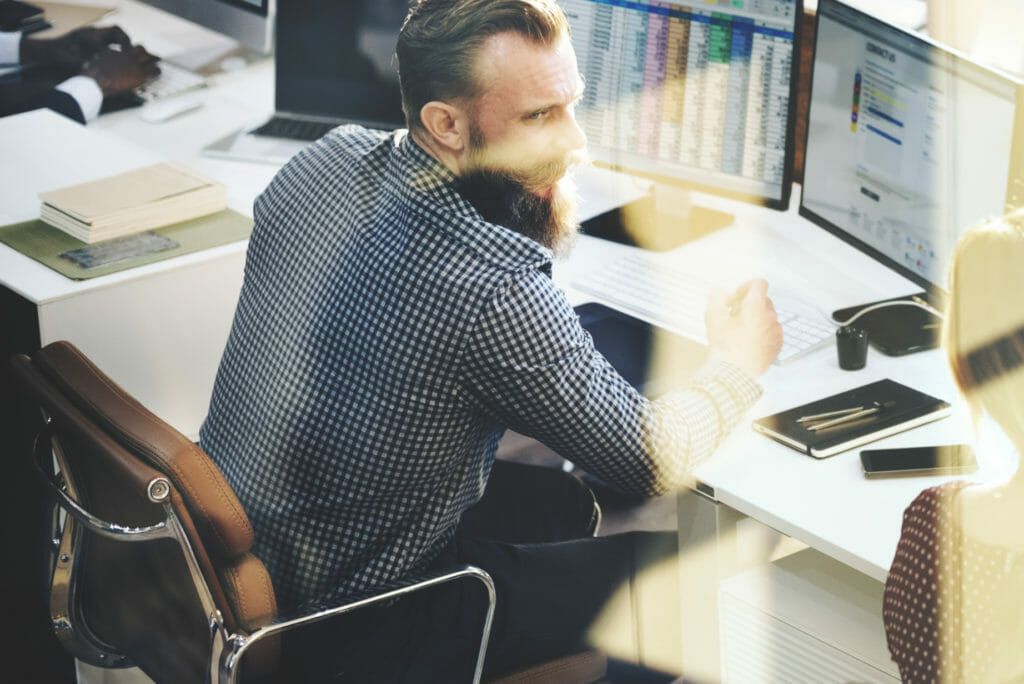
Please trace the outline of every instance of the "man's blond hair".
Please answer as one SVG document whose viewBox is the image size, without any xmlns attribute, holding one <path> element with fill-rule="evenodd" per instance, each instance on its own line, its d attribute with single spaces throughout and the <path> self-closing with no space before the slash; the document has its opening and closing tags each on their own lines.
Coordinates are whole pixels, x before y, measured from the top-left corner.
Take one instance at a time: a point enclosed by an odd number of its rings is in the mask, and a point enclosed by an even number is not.
<svg viewBox="0 0 1024 684">
<path fill-rule="evenodd" d="M 953 255 L 949 282 L 951 295 L 943 332 L 943 343 L 955 378 L 977 418 L 982 411 L 991 415 L 1017 444 L 1024 444 L 1024 304 L 1020 294 L 1024 289 L 1024 212 L 1018 210 L 972 229 L 958 243 Z"/>
</svg>

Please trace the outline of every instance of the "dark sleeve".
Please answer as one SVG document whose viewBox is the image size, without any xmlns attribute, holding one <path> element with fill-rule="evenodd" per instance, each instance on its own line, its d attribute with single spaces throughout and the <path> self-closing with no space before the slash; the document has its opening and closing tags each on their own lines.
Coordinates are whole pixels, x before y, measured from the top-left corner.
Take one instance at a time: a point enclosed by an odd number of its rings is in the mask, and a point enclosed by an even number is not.
<svg viewBox="0 0 1024 684">
<path fill-rule="evenodd" d="M 54 87 L 69 75 L 61 70 L 43 73 L 21 74 L 17 78 L 0 83 L 0 116 L 47 109 L 74 120 L 81 124 L 85 124 L 85 116 L 79 103 L 70 95 Z"/>
<path fill-rule="evenodd" d="M 48 108 L 81 124 L 86 123 L 84 113 L 75 98 L 65 92 L 55 89 L 51 89 L 29 100 L 20 111 L 27 111 L 35 109 Z"/>
</svg>

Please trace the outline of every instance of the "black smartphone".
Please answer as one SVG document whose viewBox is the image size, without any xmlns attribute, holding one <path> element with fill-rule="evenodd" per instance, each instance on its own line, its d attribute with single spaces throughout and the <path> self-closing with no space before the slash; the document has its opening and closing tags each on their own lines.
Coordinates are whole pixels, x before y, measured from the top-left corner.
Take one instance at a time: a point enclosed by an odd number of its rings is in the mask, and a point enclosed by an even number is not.
<svg viewBox="0 0 1024 684">
<path fill-rule="evenodd" d="M 947 475 L 974 472 L 977 468 L 977 462 L 973 449 L 965 444 L 865 450 L 861 451 L 861 459 L 864 475 L 869 478 L 896 476 Z"/>
</svg>

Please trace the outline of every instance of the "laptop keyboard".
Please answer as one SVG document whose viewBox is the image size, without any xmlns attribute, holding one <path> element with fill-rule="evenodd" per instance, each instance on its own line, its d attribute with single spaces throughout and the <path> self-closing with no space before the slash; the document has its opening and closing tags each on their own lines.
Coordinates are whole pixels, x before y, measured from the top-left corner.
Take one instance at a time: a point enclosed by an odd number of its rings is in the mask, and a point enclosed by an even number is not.
<svg viewBox="0 0 1024 684">
<path fill-rule="evenodd" d="M 160 61 L 159 66 L 161 73 L 156 77 L 136 89 L 135 93 L 147 102 L 169 97 L 206 87 L 207 83 L 206 79 L 198 73 L 166 61 Z"/>
<path fill-rule="evenodd" d="M 337 126 L 337 123 L 294 119 L 279 117 L 273 117 L 266 123 L 253 131 L 255 135 L 311 141 L 315 141 Z"/>
</svg>

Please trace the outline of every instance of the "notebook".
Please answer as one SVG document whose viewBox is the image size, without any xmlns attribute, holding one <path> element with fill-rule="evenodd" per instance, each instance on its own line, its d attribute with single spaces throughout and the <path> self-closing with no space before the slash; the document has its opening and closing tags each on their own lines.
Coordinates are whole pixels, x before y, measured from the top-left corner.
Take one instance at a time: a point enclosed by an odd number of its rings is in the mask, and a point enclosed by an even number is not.
<svg viewBox="0 0 1024 684">
<path fill-rule="evenodd" d="M 41 193 L 42 206 L 39 217 L 45 222 L 88 244 L 116 238 L 193 219 L 226 209 L 226 187 L 180 164 L 169 162 L 162 162 L 114 175 Z"/>
<path fill-rule="evenodd" d="M 378 2 L 339 2 L 335 0 L 289 0 L 277 3 L 275 50 L 275 112 L 260 125 L 244 128 L 208 145 L 203 151 L 208 156 L 280 164 L 336 126 L 347 122 L 387 130 L 404 126 L 394 49 L 398 34 L 410 5 L 409 0 L 382 0 Z"/>
<path fill-rule="evenodd" d="M 951 413 L 951 405 L 945 401 L 889 379 L 884 379 L 754 420 L 753 429 L 814 458 L 824 458 L 947 416 Z M 806 420 L 810 417 L 819 417 L 813 420 Z M 836 421 L 828 426 L 827 421 Z"/>
</svg>

